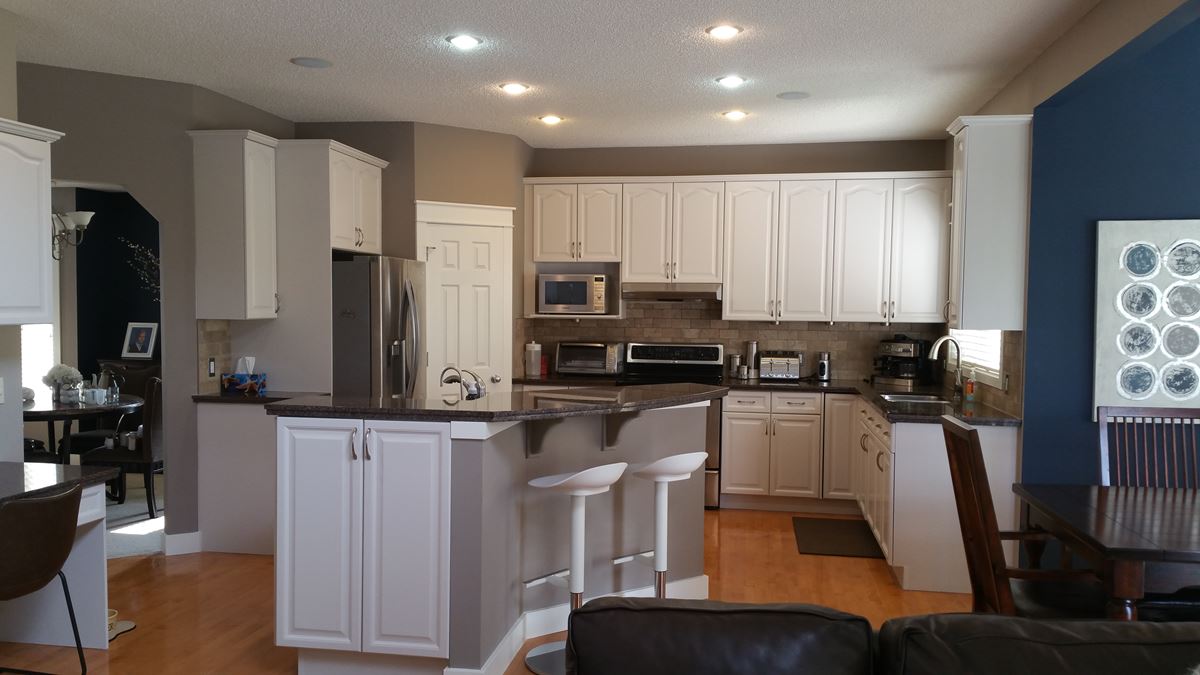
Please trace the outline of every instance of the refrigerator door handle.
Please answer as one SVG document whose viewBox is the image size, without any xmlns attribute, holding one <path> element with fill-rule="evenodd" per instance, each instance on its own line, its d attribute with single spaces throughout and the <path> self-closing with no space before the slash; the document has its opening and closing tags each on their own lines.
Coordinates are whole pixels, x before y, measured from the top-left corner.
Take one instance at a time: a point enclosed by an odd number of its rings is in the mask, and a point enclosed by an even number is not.
<svg viewBox="0 0 1200 675">
<path fill-rule="evenodd" d="M 404 291 L 406 311 L 412 327 L 412 361 L 410 366 L 406 355 L 404 359 L 406 374 L 404 397 L 411 398 L 415 390 L 421 348 L 420 323 L 415 293 L 411 280 L 406 278 Z M 401 326 L 402 336 L 404 326 Z"/>
</svg>

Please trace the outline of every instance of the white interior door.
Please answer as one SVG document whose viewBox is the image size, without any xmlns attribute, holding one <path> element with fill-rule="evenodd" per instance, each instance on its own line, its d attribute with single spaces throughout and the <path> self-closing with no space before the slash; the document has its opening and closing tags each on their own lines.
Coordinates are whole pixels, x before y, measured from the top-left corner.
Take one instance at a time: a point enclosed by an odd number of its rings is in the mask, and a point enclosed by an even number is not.
<svg viewBox="0 0 1200 675">
<path fill-rule="evenodd" d="M 490 392 L 511 390 L 512 364 L 512 227 L 423 223 L 423 250 L 427 251 L 425 312 L 428 331 L 427 391 L 431 395 L 456 395 L 459 385 L 442 385 L 439 375 L 449 365 L 475 372 L 484 380 Z"/>
</svg>

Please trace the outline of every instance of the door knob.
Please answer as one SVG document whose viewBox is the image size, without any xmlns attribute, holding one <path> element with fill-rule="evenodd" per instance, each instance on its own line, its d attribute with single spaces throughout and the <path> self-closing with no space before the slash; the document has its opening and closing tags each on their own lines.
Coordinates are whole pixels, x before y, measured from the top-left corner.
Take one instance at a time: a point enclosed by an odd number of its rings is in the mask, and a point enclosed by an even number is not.
<svg viewBox="0 0 1200 675">
<path fill-rule="evenodd" d="M 496 374 L 495 374 L 491 376 L 490 380 L 494 383 L 498 383 L 502 381 L 502 377 Z"/>
</svg>

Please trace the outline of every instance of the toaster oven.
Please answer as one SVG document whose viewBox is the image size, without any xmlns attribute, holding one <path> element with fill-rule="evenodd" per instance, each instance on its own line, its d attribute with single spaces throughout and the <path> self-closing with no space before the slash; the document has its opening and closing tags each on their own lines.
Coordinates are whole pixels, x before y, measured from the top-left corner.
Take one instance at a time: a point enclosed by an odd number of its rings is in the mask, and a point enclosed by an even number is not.
<svg viewBox="0 0 1200 675">
<path fill-rule="evenodd" d="M 625 345 L 621 343 L 573 343 L 566 342 L 557 344 L 555 362 L 555 372 L 561 374 L 586 374 L 607 375 L 620 374 L 624 371 L 625 357 Z"/>
</svg>

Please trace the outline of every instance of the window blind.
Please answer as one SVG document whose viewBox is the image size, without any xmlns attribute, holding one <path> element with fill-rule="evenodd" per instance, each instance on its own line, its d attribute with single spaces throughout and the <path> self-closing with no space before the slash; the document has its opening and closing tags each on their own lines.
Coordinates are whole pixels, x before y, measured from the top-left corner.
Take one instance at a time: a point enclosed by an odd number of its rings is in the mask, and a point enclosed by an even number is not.
<svg viewBox="0 0 1200 675">
<path fill-rule="evenodd" d="M 973 369 L 977 380 L 996 387 L 1002 387 L 1002 332 L 998 330 L 951 330 L 950 334 L 959 344 L 962 350 L 963 377 L 967 377 Z M 946 356 L 947 369 L 952 369 L 954 361 L 953 356 Z"/>
</svg>

